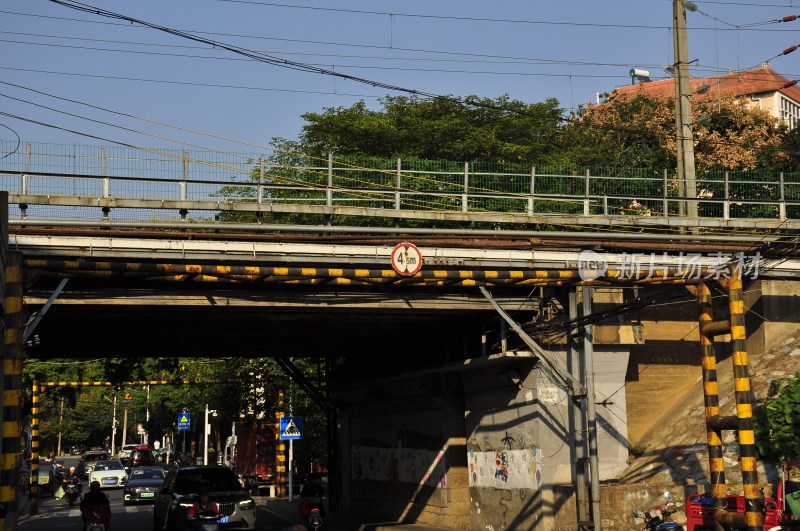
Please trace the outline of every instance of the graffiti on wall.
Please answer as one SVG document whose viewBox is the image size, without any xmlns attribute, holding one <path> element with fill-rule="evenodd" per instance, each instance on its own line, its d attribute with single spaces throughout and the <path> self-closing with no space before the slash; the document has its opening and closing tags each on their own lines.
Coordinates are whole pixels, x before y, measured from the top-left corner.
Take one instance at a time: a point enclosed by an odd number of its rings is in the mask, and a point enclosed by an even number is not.
<svg viewBox="0 0 800 531">
<path fill-rule="evenodd" d="M 514 489 L 531 489 L 538 490 L 542 484 L 541 463 L 542 451 L 535 446 L 530 448 L 515 450 L 507 449 L 492 451 L 476 451 L 472 449 L 468 453 L 469 473 L 469 487 L 486 487 L 509 490 Z"/>
<path fill-rule="evenodd" d="M 435 451 L 420 449 L 386 448 L 362 446 L 352 446 L 351 450 L 352 462 L 352 480 L 370 480 L 387 482 L 396 481 L 422 486 L 445 488 L 447 483 L 444 451 Z"/>
</svg>

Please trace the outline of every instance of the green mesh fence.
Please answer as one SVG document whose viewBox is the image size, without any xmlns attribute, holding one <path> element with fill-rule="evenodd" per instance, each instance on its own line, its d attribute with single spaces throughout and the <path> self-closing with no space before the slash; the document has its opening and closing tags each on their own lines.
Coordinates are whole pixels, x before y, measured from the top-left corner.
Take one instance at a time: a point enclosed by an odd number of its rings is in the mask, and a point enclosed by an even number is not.
<svg viewBox="0 0 800 531">
<path fill-rule="evenodd" d="M 24 172 L 48 174 L 31 176 L 25 181 L 28 194 L 98 197 L 105 193 L 112 197 L 144 199 L 253 202 L 259 200 L 267 203 L 344 206 L 384 209 L 554 214 L 589 214 L 659 216 L 682 214 L 681 204 L 686 188 L 675 178 L 675 172 L 649 168 L 581 167 L 565 165 L 541 165 L 491 161 L 468 162 L 347 156 L 332 157 L 283 152 L 248 153 L 26 142 L 0 139 L 0 170 L 11 173 L 0 176 L 0 189 L 21 194 Z M 697 205 L 701 216 L 716 217 L 777 219 L 781 214 L 780 201 L 785 198 L 786 217 L 800 218 L 800 173 L 781 174 L 764 171 L 707 171 L 696 174 Z M 110 182 L 105 190 L 99 176 L 109 176 Z"/>
</svg>

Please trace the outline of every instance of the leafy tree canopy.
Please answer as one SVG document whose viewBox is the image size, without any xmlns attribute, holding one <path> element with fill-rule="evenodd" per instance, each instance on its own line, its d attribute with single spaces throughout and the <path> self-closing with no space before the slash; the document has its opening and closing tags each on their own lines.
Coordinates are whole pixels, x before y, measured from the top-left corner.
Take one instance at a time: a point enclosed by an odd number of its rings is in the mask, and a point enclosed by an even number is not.
<svg viewBox="0 0 800 531">
<path fill-rule="evenodd" d="M 331 151 L 346 155 L 361 155 L 383 157 L 412 157 L 458 161 L 476 160 L 528 161 L 546 158 L 556 151 L 562 111 L 556 98 L 539 103 L 527 103 L 511 99 L 506 95 L 494 99 L 471 96 L 465 99 L 476 106 L 463 105 L 449 98 L 418 99 L 401 96 L 391 96 L 381 99 L 381 110 L 370 110 L 362 100 L 350 107 L 326 108 L 320 113 L 307 113 L 301 116 L 306 121 L 299 141 L 311 152 L 319 153 Z"/>
</svg>

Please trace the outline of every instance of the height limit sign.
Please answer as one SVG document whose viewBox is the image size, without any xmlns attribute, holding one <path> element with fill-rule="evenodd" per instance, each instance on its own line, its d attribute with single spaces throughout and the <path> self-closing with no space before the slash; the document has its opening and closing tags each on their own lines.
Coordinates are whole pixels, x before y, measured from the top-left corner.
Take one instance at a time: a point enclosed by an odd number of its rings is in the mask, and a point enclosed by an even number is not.
<svg viewBox="0 0 800 531">
<path fill-rule="evenodd" d="M 399 274 L 403 276 L 413 276 L 419 272 L 423 264 L 423 259 L 420 250 L 414 244 L 405 242 L 395 246 L 392 252 L 391 263 L 394 270 Z"/>
</svg>

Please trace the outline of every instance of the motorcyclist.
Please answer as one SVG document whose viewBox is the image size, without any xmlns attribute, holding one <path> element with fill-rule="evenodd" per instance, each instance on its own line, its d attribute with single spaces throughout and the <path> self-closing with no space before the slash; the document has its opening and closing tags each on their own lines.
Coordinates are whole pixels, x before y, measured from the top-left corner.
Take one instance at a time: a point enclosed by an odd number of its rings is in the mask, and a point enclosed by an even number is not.
<svg viewBox="0 0 800 531">
<path fill-rule="evenodd" d="M 80 482 L 80 478 L 76 472 L 76 468 L 72 465 L 69 469 L 68 473 L 63 476 L 62 483 L 65 485 L 69 483 L 74 483 L 77 487 L 79 495 L 82 488 L 82 486 Z"/>
<path fill-rule="evenodd" d="M 308 474 L 308 480 L 301 491 L 300 495 L 308 506 L 309 511 L 314 508 L 318 508 L 320 512 L 320 517 L 325 518 L 325 511 L 323 501 L 325 493 L 324 487 L 321 484 L 321 478 L 319 474 L 315 473 Z M 310 512 L 305 515 L 307 525 L 310 527 Z"/>
<path fill-rule="evenodd" d="M 110 529 L 110 505 L 107 497 L 100 489 L 100 483 L 94 480 L 90 485 L 90 490 L 83 498 L 80 504 L 80 508 L 85 526 L 88 521 L 99 521 L 104 525 L 106 530 Z"/>
<path fill-rule="evenodd" d="M 201 489 L 198 494 L 198 498 L 189 510 L 187 514 L 188 522 L 188 526 L 196 525 L 200 522 L 197 519 L 200 513 L 204 513 L 210 511 L 214 512 L 219 517 L 221 514 L 218 507 L 210 498 L 210 493 L 208 489 Z"/>
</svg>

